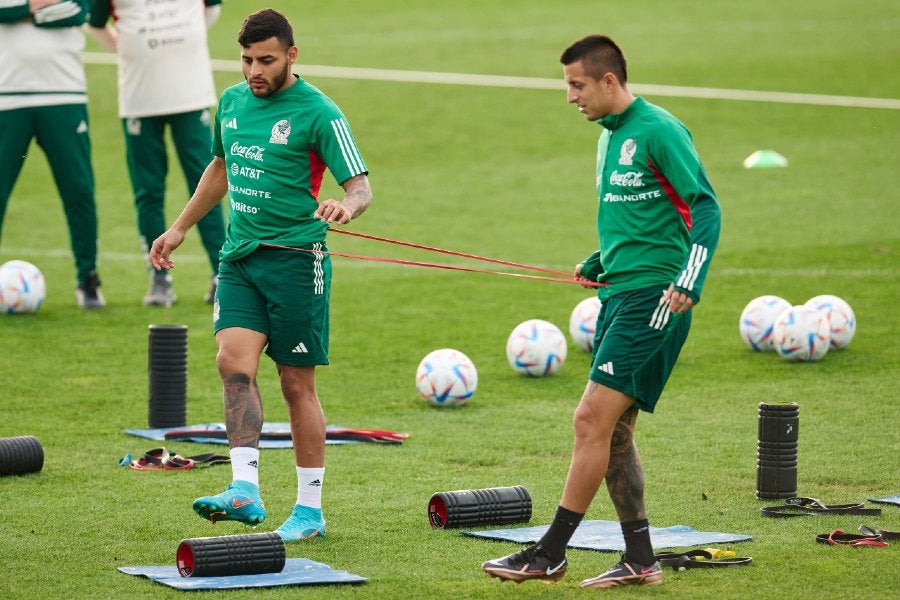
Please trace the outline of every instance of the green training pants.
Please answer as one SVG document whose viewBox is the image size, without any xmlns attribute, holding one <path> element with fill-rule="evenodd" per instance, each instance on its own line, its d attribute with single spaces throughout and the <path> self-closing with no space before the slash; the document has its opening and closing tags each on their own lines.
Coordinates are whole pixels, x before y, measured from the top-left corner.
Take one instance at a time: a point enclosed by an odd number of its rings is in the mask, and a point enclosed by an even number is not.
<svg viewBox="0 0 900 600">
<path fill-rule="evenodd" d="M 46 156 L 62 202 L 68 226 L 70 242 L 76 266 L 76 278 L 80 285 L 97 267 L 97 243 L 98 225 L 95 200 L 94 176 L 91 163 L 91 149 L 88 128 L 88 115 L 86 103 L 64 105 L 33 107 L 0 111 L 0 205 L 0 232 L 12 189 L 23 165 L 31 141 L 34 137 Z"/>
<path fill-rule="evenodd" d="M 135 200 L 138 231 L 146 254 L 152 242 L 167 229 L 164 208 L 168 158 L 164 135 L 166 126 L 170 128 L 172 138 L 185 178 L 189 196 L 194 193 L 204 171 L 211 161 L 211 132 L 209 110 L 199 110 L 177 114 L 123 119 L 127 163 Z M 223 208 L 218 204 L 196 224 L 214 275 L 218 274 L 219 252 L 225 240 L 225 226 Z"/>
</svg>

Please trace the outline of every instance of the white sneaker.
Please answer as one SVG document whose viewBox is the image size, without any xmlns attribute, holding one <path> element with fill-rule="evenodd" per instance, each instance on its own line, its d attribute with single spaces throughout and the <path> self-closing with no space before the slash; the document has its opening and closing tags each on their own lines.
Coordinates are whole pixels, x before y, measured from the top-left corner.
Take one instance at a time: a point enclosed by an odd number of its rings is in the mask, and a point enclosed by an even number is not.
<svg viewBox="0 0 900 600">
<path fill-rule="evenodd" d="M 176 296 L 172 287 L 172 277 L 165 272 L 154 272 L 151 276 L 151 281 L 150 288 L 143 299 L 143 306 L 160 306 L 168 308 L 172 306 L 176 300 Z"/>
</svg>

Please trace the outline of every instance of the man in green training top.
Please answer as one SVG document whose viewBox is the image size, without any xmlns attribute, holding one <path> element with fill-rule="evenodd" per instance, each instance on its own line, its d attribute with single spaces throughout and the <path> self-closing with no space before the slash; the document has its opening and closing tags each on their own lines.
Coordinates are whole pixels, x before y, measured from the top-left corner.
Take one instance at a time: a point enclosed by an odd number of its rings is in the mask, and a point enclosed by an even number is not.
<svg viewBox="0 0 900 600">
<path fill-rule="evenodd" d="M 686 127 L 666 111 L 632 94 L 628 88 L 625 56 L 608 36 L 591 35 L 573 44 L 562 55 L 568 102 L 576 104 L 580 112 L 603 127 L 598 146 L 596 179 L 599 202 L 597 219 L 600 249 L 576 267 L 576 277 L 604 284 L 598 292 L 603 304 L 598 318 L 588 383 L 574 415 L 574 448 L 560 504 L 550 527 L 538 543 L 511 555 L 483 563 L 483 570 L 491 575 L 519 582 L 528 579 L 559 580 L 568 568 L 564 550 L 604 480 L 622 527 L 626 550 L 619 563 L 597 576 L 580 582 L 582 587 L 606 588 L 624 585 L 653 585 L 662 583 L 662 572 L 652 549 L 643 497 L 644 473 L 633 437 L 638 410 L 652 413 L 690 329 L 691 309 L 699 300 L 720 231 L 720 208 Z"/>
<path fill-rule="evenodd" d="M 297 500 L 290 517 L 276 530 L 286 542 L 325 536 L 321 502 L 324 473 L 325 419 L 315 388 L 315 366 L 328 364 L 328 326 L 331 265 L 325 241 L 329 223 L 344 224 L 363 213 L 372 198 L 365 165 L 348 124 L 338 107 L 322 92 L 290 72 L 298 54 L 291 25 L 281 13 L 267 8 L 247 17 L 238 36 L 245 82 L 226 89 L 219 99 L 214 125 L 213 158 L 187 206 L 168 231 L 154 241 L 149 256 L 157 270 L 175 266 L 168 256 L 181 244 L 187 231 L 227 193 L 229 221 L 223 248 L 213 318 L 218 349 L 217 365 L 224 387 L 225 418 L 234 482 L 221 494 L 198 498 L 192 506 L 199 515 L 210 520 L 234 520 L 255 526 L 267 516 L 259 492 L 258 466 L 263 410 L 256 377 L 263 349 L 276 364 L 289 413 L 298 481 Z M 326 167 L 345 190 L 343 199 L 317 200 Z"/>
</svg>

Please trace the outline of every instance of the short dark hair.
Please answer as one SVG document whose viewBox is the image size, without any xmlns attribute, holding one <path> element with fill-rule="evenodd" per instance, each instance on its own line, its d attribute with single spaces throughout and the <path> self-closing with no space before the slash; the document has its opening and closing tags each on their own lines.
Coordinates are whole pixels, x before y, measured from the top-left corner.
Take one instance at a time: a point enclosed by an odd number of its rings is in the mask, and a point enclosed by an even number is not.
<svg viewBox="0 0 900 600">
<path fill-rule="evenodd" d="M 244 21 L 238 35 L 237 41 L 242 47 L 247 48 L 252 44 L 266 40 L 273 37 L 277 38 L 283 47 L 287 49 L 295 45 L 292 28 L 286 17 L 281 13 L 273 9 L 262 9 L 251 14 Z"/>
<path fill-rule="evenodd" d="M 589 35 L 573 44 L 563 52 L 559 61 L 564 65 L 569 65 L 580 60 L 583 64 L 585 72 L 595 80 L 600 80 L 606 73 L 610 72 L 614 74 L 622 84 L 627 83 L 627 66 L 624 54 L 617 44 L 610 37 L 603 35 Z"/>
</svg>

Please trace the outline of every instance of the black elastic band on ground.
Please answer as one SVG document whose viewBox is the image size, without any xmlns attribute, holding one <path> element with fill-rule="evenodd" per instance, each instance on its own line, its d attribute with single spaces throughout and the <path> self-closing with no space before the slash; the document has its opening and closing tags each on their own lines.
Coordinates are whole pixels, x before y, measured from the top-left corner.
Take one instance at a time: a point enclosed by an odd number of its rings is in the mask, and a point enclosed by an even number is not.
<svg viewBox="0 0 900 600">
<path fill-rule="evenodd" d="M 752 557 L 734 557 L 718 559 L 713 560 L 713 555 L 709 552 L 705 550 L 690 550 L 682 553 L 674 552 L 666 552 L 657 554 L 655 557 L 662 567 L 669 566 L 678 571 L 701 568 L 718 568 L 750 565 L 752 561 Z"/>
<path fill-rule="evenodd" d="M 761 517 L 778 518 L 784 518 L 804 516 L 833 515 L 864 515 L 877 516 L 881 514 L 881 508 L 867 508 L 861 503 L 855 503 L 831 505 L 827 505 L 814 498 L 798 497 L 784 499 L 784 505 L 779 506 L 761 507 L 760 512 Z"/>
</svg>

